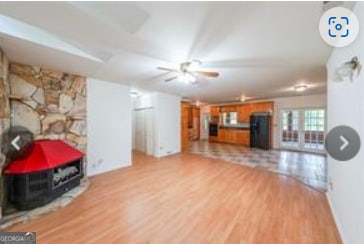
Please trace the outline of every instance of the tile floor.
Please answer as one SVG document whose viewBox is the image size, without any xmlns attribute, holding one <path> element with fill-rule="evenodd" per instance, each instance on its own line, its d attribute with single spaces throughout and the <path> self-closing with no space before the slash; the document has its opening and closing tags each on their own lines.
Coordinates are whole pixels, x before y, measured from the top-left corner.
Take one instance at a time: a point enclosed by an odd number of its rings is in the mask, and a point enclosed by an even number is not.
<svg viewBox="0 0 364 244">
<path fill-rule="evenodd" d="M 207 141 L 196 141 L 190 142 L 189 153 L 197 154 L 230 162 L 244 165 L 261 169 L 268 170 L 273 172 L 290 176 L 319 191 L 326 192 L 327 172 L 327 163 L 325 155 L 290 151 L 274 150 L 269 150 L 253 149 L 234 145 L 218 143 L 211 143 Z"/>
</svg>

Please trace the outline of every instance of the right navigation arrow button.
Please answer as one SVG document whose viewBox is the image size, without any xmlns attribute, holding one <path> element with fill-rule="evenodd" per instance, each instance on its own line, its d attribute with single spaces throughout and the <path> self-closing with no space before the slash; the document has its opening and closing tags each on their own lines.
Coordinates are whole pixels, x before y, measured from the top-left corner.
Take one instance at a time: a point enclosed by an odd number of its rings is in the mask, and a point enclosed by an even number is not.
<svg viewBox="0 0 364 244">
<path fill-rule="evenodd" d="M 329 155 L 333 158 L 339 161 L 346 161 L 352 159 L 359 152 L 361 143 L 359 134 L 352 128 L 348 126 L 337 126 L 330 130 L 326 137 L 325 144 L 326 149 Z"/>
<path fill-rule="evenodd" d="M 349 144 L 349 142 L 345 137 L 341 135 L 340 138 L 340 139 L 343 143 L 340 148 L 340 151 L 343 151 Z"/>
</svg>

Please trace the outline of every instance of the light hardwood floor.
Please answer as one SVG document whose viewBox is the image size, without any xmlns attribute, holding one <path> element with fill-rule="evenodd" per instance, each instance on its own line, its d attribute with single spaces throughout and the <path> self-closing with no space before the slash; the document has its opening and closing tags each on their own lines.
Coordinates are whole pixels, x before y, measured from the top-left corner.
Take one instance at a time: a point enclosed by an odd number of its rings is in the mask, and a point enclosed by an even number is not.
<svg viewBox="0 0 364 244">
<path fill-rule="evenodd" d="M 183 154 L 157 159 L 134 152 L 133 166 L 92 177 L 90 189 L 64 209 L 48 214 L 30 222 L 12 227 L 8 231 L 36 231 L 38 243 L 189 243 L 285 243 L 330 244 L 341 243 L 324 194 L 318 192 L 288 177 L 260 170 L 195 155 Z"/>
</svg>

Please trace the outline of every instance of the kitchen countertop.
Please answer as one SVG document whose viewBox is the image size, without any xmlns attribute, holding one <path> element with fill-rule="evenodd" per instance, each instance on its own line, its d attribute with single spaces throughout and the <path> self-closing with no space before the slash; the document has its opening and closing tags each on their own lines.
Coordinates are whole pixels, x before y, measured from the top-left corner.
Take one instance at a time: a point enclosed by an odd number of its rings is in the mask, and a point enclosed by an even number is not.
<svg viewBox="0 0 364 244">
<path fill-rule="evenodd" d="M 247 123 L 240 123 L 242 124 L 230 125 L 220 125 L 219 128 L 222 129 L 229 129 L 244 130 L 248 130 L 250 129 L 250 125 Z"/>
</svg>

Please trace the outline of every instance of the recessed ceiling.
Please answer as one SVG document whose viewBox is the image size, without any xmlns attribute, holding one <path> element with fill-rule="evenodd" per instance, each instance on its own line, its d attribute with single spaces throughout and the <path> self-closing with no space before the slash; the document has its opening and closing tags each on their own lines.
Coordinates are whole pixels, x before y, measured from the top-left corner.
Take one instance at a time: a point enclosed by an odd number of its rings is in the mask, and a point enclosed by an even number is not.
<svg viewBox="0 0 364 244">
<path fill-rule="evenodd" d="M 326 93 L 326 65 L 331 49 L 321 40 L 318 28 L 318 24 L 322 11 L 322 2 L 94 2 L 90 3 L 58 2 L 0 2 L 0 14 L 4 15 L 41 30 L 85 53 L 87 57 L 62 51 L 32 40 L 25 40 L 5 32 L 0 33 L 0 45 L 12 61 L 48 67 L 91 77 L 129 85 L 137 89 L 162 91 L 210 103 L 239 100 L 242 95 L 255 99 L 268 98 L 295 95 L 294 86 L 303 83 L 308 86 L 304 94 Z M 220 72 L 219 78 L 199 78 L 198 85 L 188 85 L 176 81 L 165 83 L 164 80 L 173 75 L 156 69 L 157 66 L 176 67 L 180 62 L 193 59 L 201 60 L 203 69 Z M 88 57 L 93 57 L 104 62 L 98 62 Z"/>
</svg>

